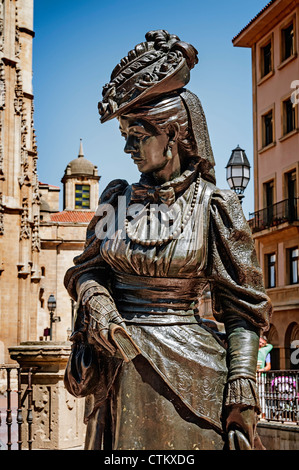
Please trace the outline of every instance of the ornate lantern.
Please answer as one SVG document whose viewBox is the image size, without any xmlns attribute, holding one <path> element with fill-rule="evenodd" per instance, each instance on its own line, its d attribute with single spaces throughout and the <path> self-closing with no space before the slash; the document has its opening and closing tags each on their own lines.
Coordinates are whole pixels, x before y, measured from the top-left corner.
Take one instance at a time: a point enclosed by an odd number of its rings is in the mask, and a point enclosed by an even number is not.
<svg viewBox="0 0 299 470">
<path fill-rule="evenodd" d="M 226 167 L 226 178 L 230 188 L 238 194 L 240 200 L 244 197 L 243 194 L 247 186 L 250 179 L 250 165 L 244 149 L 240 149 L 239 144 L 232 152 L 231 156 Z"/>
</svg>

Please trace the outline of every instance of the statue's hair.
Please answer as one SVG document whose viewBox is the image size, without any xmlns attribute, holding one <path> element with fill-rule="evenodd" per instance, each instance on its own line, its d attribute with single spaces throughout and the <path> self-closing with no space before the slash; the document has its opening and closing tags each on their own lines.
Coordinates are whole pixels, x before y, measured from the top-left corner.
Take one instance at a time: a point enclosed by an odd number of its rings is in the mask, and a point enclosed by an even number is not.
<svg viewBox="0 0 299 470">
<path fill-rule="evenodd" d="M 199 165 L 202 176 L 215 183 L 213 170 L 206 160 L 205 155 L 201 155 L 196 144 L 191 123 L 189 112 L 186 106 L 185 100 L 181 98 L 180 93 L 176 92 L 166 96 L 160 97 L 156 100 L 134 109 L 124 115 L 128 117 L 140 118 L 152 125 L 160 132 L 171 130 L 172 124 L 175 123 L 179 124 L 179 131 L 177 137 L 177 142 L 180 153 L 183 159 L 182 163 L 186 165 L 189 158 L 191 158 L 199 160 Z"/>
<path fill-rule="evenodd" d="M 183 102 L 178 94 L 174 94 L 165 98 L 156 100 L 145 105 L 134 109 L 125 116 L 132 117 L 138 117 L 148 122 L 157 129 L 158 133 L 166 131 L 171 128 L 172 123 L 179 123 L 179 132 L 177 140 L 179 145 L 190 154 L 194 146 L 192 143 L 192 135 L 190 135 L 188 123 L 188 114 Z"/>
</svg>

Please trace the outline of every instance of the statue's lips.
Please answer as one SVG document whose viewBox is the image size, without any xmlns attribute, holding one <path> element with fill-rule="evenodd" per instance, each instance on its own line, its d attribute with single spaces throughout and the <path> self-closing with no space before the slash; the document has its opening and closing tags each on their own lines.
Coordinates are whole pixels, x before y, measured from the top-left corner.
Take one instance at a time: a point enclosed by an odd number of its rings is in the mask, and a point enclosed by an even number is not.
<svg viewBox="0 0 299 470">
<path fill-rule="evenodd" d="M 131 157 L 134 163 L 136 164 L 140 163 L 144 161 L 144 158 L 143 158 L 138 155 L 139 156 L 134 155 Z"/>
</svg>

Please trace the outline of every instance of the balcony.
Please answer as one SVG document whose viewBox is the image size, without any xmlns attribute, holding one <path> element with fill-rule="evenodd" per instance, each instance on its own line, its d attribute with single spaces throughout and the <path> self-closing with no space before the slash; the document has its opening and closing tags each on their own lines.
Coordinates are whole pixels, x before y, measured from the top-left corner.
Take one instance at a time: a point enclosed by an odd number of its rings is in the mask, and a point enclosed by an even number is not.
<svg viewBox="0 0 299 470">
<path fill-rule="evenodd" d="M 298 208 L 299 202 L 299 198 L 294 198 L 290 199 L 286 199 L 277 203 L 255 212 L 249 214 L 249 224 L 253 234 L 255 233 L 271 227 L 275 227 L 286 222 L 291 223 L 299 220 L 298 216 L 299 214 Z"/>
</svg>

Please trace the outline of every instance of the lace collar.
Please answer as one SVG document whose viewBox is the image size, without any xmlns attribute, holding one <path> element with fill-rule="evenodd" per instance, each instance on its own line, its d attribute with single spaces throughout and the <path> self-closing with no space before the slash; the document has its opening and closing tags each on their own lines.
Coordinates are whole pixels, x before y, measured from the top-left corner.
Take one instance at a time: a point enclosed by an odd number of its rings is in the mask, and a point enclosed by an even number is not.
<svg viewBox="0 0 299 470">
<path fill-rule="evenodd" d="M 199 162 L 191 160 L 189 166 L 182 174 L 170 181 L 165 182 L 161 185 L 156 185 L 152 174 L 142 174 L 139 183 L 133 184 L 132 186 L 131 199 L 130 203 L 163 203 L 169 206 L 174 203 L 178 196 L 184 192 L 195 180 L 199 174 Z"/>
</svg>

